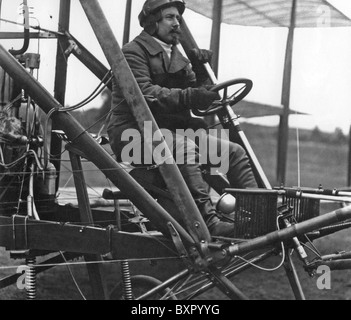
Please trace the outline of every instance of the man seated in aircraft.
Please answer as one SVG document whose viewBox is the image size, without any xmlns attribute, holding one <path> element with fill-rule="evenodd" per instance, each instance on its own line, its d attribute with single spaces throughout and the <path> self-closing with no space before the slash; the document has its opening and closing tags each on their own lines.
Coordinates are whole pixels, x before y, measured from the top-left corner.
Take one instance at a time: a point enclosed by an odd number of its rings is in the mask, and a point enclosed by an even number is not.
<svg viewBox="0 0 351 320">
<path fill-rule="evenodd" d="M 199 152 L 199 142 L 178 133 L 178 129 L 185 129 L 201 130 L 209 146 L 207 153 L 220 150 L 216 147 L 226 146 L 221 155 L 222 159 L 228 163 L 225 174 L 232 188 L 256 188 L 257 184 L 247 155 L 244 149 L 237 144 L 207 134 L 206 130 L 207 126 L 204 120 L 192 115 L 191 109 L 206 110 L 213 102 L 220 99 L 219 93 L 210 90 L 212 86 L 208 84 L 208 76 L 201 73 L 198 67 L 201 63 L 209 62 L 211 57 L 211 51 L 198 49 L 193 51 L 189 59 L 182 54 L 178 47 L 181 34 L 182 15 L 185 10 L 185 3 L 181 0 L 146 0 L 138 17 L 140 24 L 144 30 L 132 41 L 123 47 L 123 52 L 128 63 L 158 125 L 160 129 L 168 129 L 172 134 L 173 142 L 170 147 L 175 159 L 179 159 L 180 152 L 185 161 L 176 162 L 187 185 L 212 236 L 234 237 L 234 223 L 222 219 L 218 213 L 211 199 L 209 186 L 204 180 L 202 171 L 209 163 L 203 164 L 200 160 L 201 156 L 209 160 L 209 155 L 205 156 Z M 129 142 L 123 135 L 128 129 L 140 130 L 137 123 L 116 82 L 113 86 L 112 101 L 112 114 L 108 128 L 108 132 L 112 148 L 118 161 L 123 161 L 123 150 Z M 141 134 L 138 143 L 144 144 Z M 142 163 L 131 163 L 136 166 L 146 164 Z"/>
</svg>

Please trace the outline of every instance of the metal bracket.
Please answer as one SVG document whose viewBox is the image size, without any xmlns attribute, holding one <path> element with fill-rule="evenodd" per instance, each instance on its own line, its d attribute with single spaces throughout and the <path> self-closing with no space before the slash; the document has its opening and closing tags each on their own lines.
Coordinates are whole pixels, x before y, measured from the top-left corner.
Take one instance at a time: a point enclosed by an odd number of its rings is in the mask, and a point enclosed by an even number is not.
<svg viewBox="0 0 351 320">
<path fill-rule="evenodd" d="M 146 234 L 147 233 L 147 229 L 145 225 L 145 223 L 149 222 L 149 220 L 141 215 L 138 211 L 139 210 L 133 210 L 135 217 L 127 220 L 131 223 L 133 223 L 139 225 L 140 228 L 142 233 Z M 133 204 L 132 205 L 133 207 Z"/>
<path fill-rule="evenodd" d="M 41 57 L 40 54 L 32 53 L 25 53 L 18 58 L 19 61 L 25 65 L 25 68 L 33 70 L 34 69 L 39 69 L 40 67 L 40 61 Z"/>
<path fill-rule="evenodd" d="M 18 251 L 27 252 L 29 247 L 28 243 L 28 221 L 29 217 L 16 214 L 12 216 L 12 240 L 13 240 L 12 244 L 11 251 Z M 20 233 L 18 232 L 23 232 L 22 236 L 24 236 L 24 248 L 17 248 L 17 233 Z M 20 223 L 16 222 L 16 220 L 20 220 Z"/>
<path fill-rule="evenodd" d="M 169 223 L 168 221 L 167 225 L 170 231 L 170 233 L 172 237 L 173 243 L 174 243 L 177 250 L 180 255 L 181 258 L 185 258 L 187 259 L 189 258 L 188 253 L 182 241 L 178 232 L 170 221 Z"/>
<path fill-rule="evenodd" d="M 287 205 L 284 205 L 278 208 L 278 216 L 280 217 L 285 228 L 291 227 L 292 225 L 289 221 L 288 219 L 293 216 L 292 209 L 294 208 Z M 297 237 L 295 237 L 292 239 L 294 247 L 298 254 L 300 258 L 305 264 L 306 265 L 308 264 L 307 257 L 308 257 L 306 252 L 302 245 Z"/>
<path fill-rule="evenodd" d="M 213 258 L 210 253 L 208 242 L 204 241 L 201 241 L 199 245 L 200 247 L 200 252 L 201 252 L 203 256 L 201 264 L 204 265 L 208 266 L 209 265 L 213 262 Z M 205 260 L 205 264 L 204 262 Z"/>
<path fill-rule="evenodd" d="M 82 52 L 81 50 L 75 41 L 71 39 L 68 39 L 69 44 L 68 48 L 64 51 L 65 56 L 69 56 L 74 50 L 77 54 L 81 54 Z"/>
<path fill-rule="evenodd" d="M 184 245 L 177 230 L 176 230 L 171 222 L 167 224 L 171 234 L 173 242 L 178 252 L 187 265 L 189 269 L 194 269 L 198 271 L 205 270 L 212 261 L 212 259 L 209 254 L 206 254 L 207 259 L 204 259 L 200 254 L 198 250 L 194 247 L 190 248 L 190 255 L 184 246 Z M 201 241 L 200 247 L 201 253 L 209 252 L 209 249 L 207 243 Z"/>
<path fill-rule="evenodd" d="M 293 215 L 293 207 L 286 204 L 284 204 L 277 208 L 277 215 L 281 217 L 283 219 L 287 219 L 292 217 Z"/>
</svg>

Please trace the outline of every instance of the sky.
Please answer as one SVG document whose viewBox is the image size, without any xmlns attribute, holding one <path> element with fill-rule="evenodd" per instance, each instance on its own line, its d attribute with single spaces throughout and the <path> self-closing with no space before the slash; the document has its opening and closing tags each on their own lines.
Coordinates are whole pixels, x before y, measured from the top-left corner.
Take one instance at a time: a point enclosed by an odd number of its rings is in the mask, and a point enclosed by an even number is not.
<svg viewBox="0 0 351 320">
<path fill-rule="evenodd" d="M 320 28 L 316 29 L 296 29 L 294 47 L 290 108 L 294 110 L 308 113 L 308 116 L 295 115 L 290 117 L 290 126 L 302 128 L 319 128 L 325 131 L 333 131 L 337 128 L 342 129 L 345 134 L 349 133 L 351 122 L 351 28 Z M 243 27 L 223 24 L 222 28 L 218 82 L 243 77 L 253 80 L 254 86 L 246 99 L 250 101 L 280 106 L 287 30 L 282 28 Z M 73 55 L 69 60 L 66 105 L 72 105 L 86 98 L 100 83 Z M 78 0 L 72 0 L 70 32 L 75 37 L 104 64 L 109 67 Z M 28 52 L 41 53 L 41 65 L 37 78 L 53 94 L 56 40 L 32 40 Z M 57 30 L 59 6 L 59 0 L 27 0 L 32 12 L 30 23 L 51 30 Z M 189 10 L 185 10 L 184 17 L 200 48 L 209 49 L 212 21 Z M 122 44 L 125 8 L 125 0 L 99 0 L 100 3 L 120 45 Z M 23 0 L 2 0 L 1 18 L 21 22 L 18 9 Z M 136 18 L 145 0 L 133 0 L 130 40 L 142 31 Z M 351 0 L 331 0 L 330 2 L 351 19 Z M 276 125 L 280 122 L 277 116 L 262 118 L 256 118 L 249 121 L 268 125 Z M 4 22 L 0 22 L 0 31 L 19 31 L 24 29 Z M 21 48 L 21 41 L 2 40 L 1 44 L 7 48 Z M 97 99 L 89 106 L 94 107 L 101 105 L 101 100 Z"/>
</svg>

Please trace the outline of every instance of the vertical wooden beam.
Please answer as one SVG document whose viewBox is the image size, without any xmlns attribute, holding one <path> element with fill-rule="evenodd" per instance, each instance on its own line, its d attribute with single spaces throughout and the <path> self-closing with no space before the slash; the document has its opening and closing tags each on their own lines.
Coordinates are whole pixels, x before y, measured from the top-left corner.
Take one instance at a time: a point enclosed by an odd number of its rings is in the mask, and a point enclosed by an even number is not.
<svg viewBox="0 0 351 320">
<path fill-rule="evenodd" d="M 212 28 L 211 36 L 210 49 L 213 51 L 212 68 L 216 77 L 218 77 L 219 65 L 220 42 L 221 27 L 222 17 L 222 8 L 223 0 L 216 0 L 218 1 L 213 1 L 213 7 Z"/>
<path fill-rule="evenodd" d="M 2 16 L 1 17 L 2 11 L 2 0 L 0 0 L 0 20 Z M 1 25 L 1 20 L 0 22 L 0 27 Z"/>
<path fill-rule="evenodd" d="M 349 138 L 349 149 L 348 166 L 348 171 L 347 186 L 350 187 L 351 187 L 351 127 L 350 125 Z"/>
<path fill-rule="evenodd" d="M 54 97 L 60 104 L 64 105 L 66 91 L 67 69 L 67 60 L 65 54 L 64 56 L 65 47 L 62 47 L 62 45 L 67 46 L 68 44 L 66 37 L 59 36 L 58 41 L 58 45 L 56 55 L 56 72 L 55 76 Z M 69 30 L 70 20 L 70 12 L 71 0 L 60 0 L 59 25 L 58 32 L 64 33 Z"/>
<path fill-rule="evenodd" d="M 296 269 L 295 265 L 289 252 L 286 256 L 284 262 L 284 268 L 294 295 L 297 301 L 298 300 L 306 300 Z"/>
<path fill-rule="evenodd" d="M 214 74 L 218 79 L 219 65 L 220 43 L 221 26 L 222 18 L 222 6 L 223 0 L 212 1 L 213 3 L 212 26 L 210 46 L 210 50 L 212 50 L 213 54 L 211 65 Z M 204 117 L 209 126 L 214 125 L 215 123 L 215 115 Z"/>
<path fill-rule="evenodd" d="M 54 82 L 54 97 L 61 105 L 65 105 L 66 84 L 67 78 L 67 61 L 64 52 L 68 45 L 66 37 L 59 36 L 58 39 L 56 57 L 55 84 Z M 60 171 L 60 161 L 62 145 L 61 139 L 53 135 L 50 145 L 50 152 L 52 156 L 50 160 L 54 165 L 58 173 L 56 185 L 56 189 L 60 188 L 59 187 Z M 69 30 L 70 11 L 71 5 L 71 0 L 60 0 L 59 19 L 59 24 L 58 31 L 63 33 Z M 52 122 L 52 129 L 60 129 L 58 123 Z"/>
<path fill-rule="evenodd" d="M 277 172 L 277 182 L 285 184 L 286 174 L 286 169 L 288 148 L 289 130 L 289 117 L 290 101 L 291 81 L 292 65 L 293 47 L 294 35 L 296 20 L 296 8 L 297 0 L 292 0 L 291 19 L 287 40 L 287 44 L 285 60 L 283 80 L 282 97 L 282 104 L 284 108 L 283 113 L 284 114 L 280 117 L 280 121 L 278 137 L 278 149 Z"/>
<path fill-rule="evenodd" d="M 93 218 L 89 202 L 89 198 L 86 187 L 81 160 L 79 156 L 70 151 L 69 153 L 72 166 L 73 173 L 77 195 L 81 222 L 85 225 L 94 226 Z M 101 266 L 102 261 L 101 256 L 97 255 L 85 255 L 84 257 L 86 262 L 88 262 L 87 267 L 88 272 L 94 300 L 108 300 L 107 292 L 103 282 Z"/>
<path fill-rule="evenodd" d="M 130 32 L 131 16 L 132 4 L 132 0 L 127 0 L 126 6 L 125 19 L 124 30 L 123 41 L 123 45 L 129 42 Z"/>
</svg>

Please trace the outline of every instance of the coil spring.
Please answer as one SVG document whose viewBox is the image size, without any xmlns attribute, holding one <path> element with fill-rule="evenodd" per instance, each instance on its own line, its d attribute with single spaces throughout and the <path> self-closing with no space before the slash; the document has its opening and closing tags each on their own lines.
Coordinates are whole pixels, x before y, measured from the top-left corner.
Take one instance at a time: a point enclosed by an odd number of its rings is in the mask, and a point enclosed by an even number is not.
<svg viewBox="0 0 351 320">
<path fill-rule="evenodd" d="M 123 296 L 124 300 L 133 300 L 132 286 L 131 279 L 130 270 L 128 261 L 122 261 L 121 264 L 122 279 L 123 287 Z"/>
<path fill-rule="evenodd" d="M 35 300 L 36 298 L 36 273 L 35 269 L 36 259 L 34 258 L 27 258 L 26 261 L 27 268 L 26 273 L 25 279 L 26 287 L 26 299 L 29 300 Z"/>
</svg>

